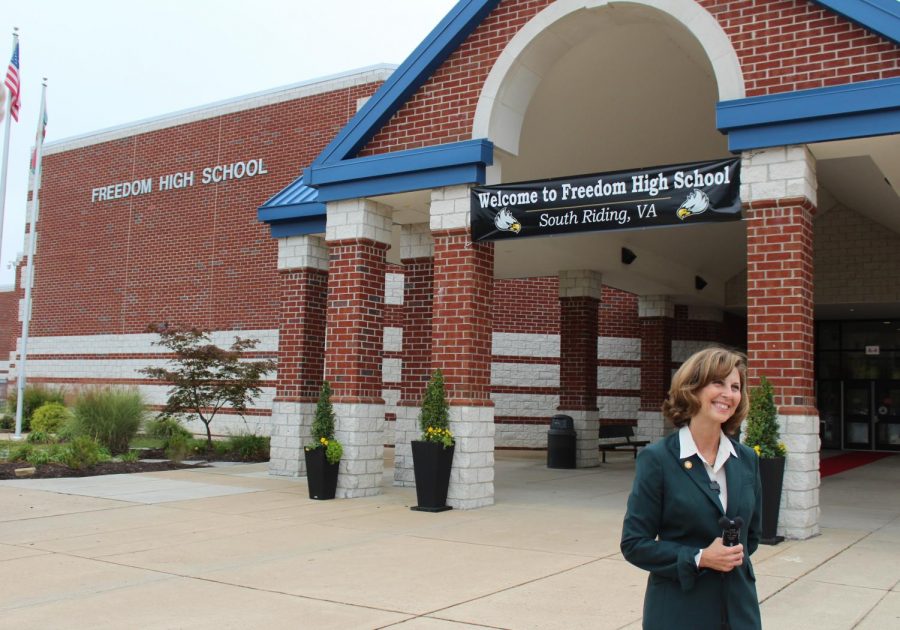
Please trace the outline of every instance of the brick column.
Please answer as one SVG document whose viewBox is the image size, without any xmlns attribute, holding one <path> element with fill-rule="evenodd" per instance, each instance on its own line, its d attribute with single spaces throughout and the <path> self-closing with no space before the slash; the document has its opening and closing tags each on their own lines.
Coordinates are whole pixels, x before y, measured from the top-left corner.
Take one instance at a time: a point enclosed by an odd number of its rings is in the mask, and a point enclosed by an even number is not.
<svg viewBox="0 0 900 630">
<path fill-rule="evenodd" d="M 599 426 L 597 400 L 598 348 L 598 314 L 602 287 L 601 274 L 588 270 L 574 271 L 563 271 L 559 272 L 560 320 L 560 413 L 573 417 L 577 434 L 576 453 L 576 466 L 580 468 L 599 466 Z"/>
<path fill-rule="evenodd" d="M 415 487 L 410 441 L 420 436 L 418 417 L 421 404 L 432 369 L 432 312 L 434 272 L 434 247 L 429 224 L 424 224 L 402 225 L 400 246 L 401 252 L 401 261 L 404 267 L 404 321 L 403 330 L 401 396 L 398 404 L 395 432 L 394 485 Z"/>
<path fill-rule="evenodd" d="M 337 436 L 344 448 L 338 481 L 337 497 L 344 498 L 375 495 L 381 493 L 384 434 L 384 402 L 382 398 L 382 363 L 385 267 L 385 256 L 390 240 L 391 220 L 388 208 L 370 201 L 358 199 L 329 203 L 327 209 L 326 237 L 329 249 L 329 262 L 325 378 L 332 383 Z"/>
<path fill-rule="evenodd" d="M 492 302 L 494 253 L 493 243 L 479 244 L 471 243 L 468 225 L 469 210 L 468 189 L 465 185 L 433 190 L 431 206 L 431 227 L 434 240 L 434 288 L 432 365 L 444 372 L 451 415 L 451 429 L 457 439 L 447 505 L 461 509 L 470 509 L 494 504 L 494 412 L 490 394 L 492 328 L 491 306 Z"/>
<path fill-rule="evenodd" d="M 315 236 L 296 236 L 278 239 L 278 268 L 280 277 L 281 305 L 279 320 L 278 366 L 275 397 L 272 410 L 271 441 L 269 473 L 274 475 L 297 476 L 306 473 L 303 446 L 311 441 L 311 426 L 324 369 L 325 333 L 328 252 L 323 239 Z"/>
<path fill-rule="evenodd" d="M 814 366 L 813 217 L 816 200 L 815 162 L 806 147 L 778 147 L 744 155 L 742 169 L 742 199 L 745 204 L 747 220 L 748 264 L 748 348 L 751 385 L 757 385 L 760 376 L 766 376 L 773 383 L 782 439 L 788 450 L 778 532 L 789 538 L 807 538 L 819 533 L 819 423 L 814 394 Z"/>
<path fill-rule="evenodd" d="M 640 408 L 638 414 L 638 425 L 635 431 L 637 438 L 658 441 L 672 428 L 666 426 L 661 411 L 662 404 L 667 394 L 671 381 L 672 340 L 674 327 L 674 303 L 668 295 L 639 296 L 638 313 L 641 332 L 641 359 Z"/>
</svg>

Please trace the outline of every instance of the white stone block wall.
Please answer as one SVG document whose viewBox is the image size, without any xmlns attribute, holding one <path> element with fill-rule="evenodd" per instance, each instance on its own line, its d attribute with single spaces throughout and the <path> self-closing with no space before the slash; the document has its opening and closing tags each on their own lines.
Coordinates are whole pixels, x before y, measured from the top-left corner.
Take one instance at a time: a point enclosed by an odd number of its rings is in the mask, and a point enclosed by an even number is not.
<svg viewBox="0 0 900 630">
<path fill-rule="evenodd" d="M 599 419 L 596 412 L 580 410 L 570 411 L 563 410 L 559 412 L 573 418 L 573 422 L 576 433 L 576 468 L 587 468 L 599 466 L 600 462 L 599 443 Z"/>
<path fill-rule="evenodd" d="M 469 188 L 466 184 L 433 189 L 431 193 L 430 214 L 430 230 L 455 229 L 468 228 L 470 220 Z"/>
<path fill-rule="evenodd" d="M 385 279 L 385 305 L 402 305 L 404 301 L 405 276 L 403 274 L 387 273 Z"/>
<path fill-rule="evenodd" d="M 450 428 L 456 440 L 447 504 L 456 509 L 471 509 L 492 505 L 494 501 L 494 456 L 495 438 L 494 409 L 490 407 L 450 407 Z"/>
<path fill-rule="evenodd" d="M 671 358 L 673 362 L 684 363 L 690 356 L 699 351 L 710 346 L 712 342 L 697 340 L 673 340 L 671 346 Z"/>
<path fill-rule="evenodd" d="M 421 433 L 418 423 L 419 407 L 400 406 L 396 408 L 396 419 L 394 429 L 394 486 L 415 487 L 415 482 L 411 446 L 411 441 L 419 439 Z"/>
<path fill-rule="evenodd" d="M 640 367 L 608 367 L 600 366 L 597 370 L 597 381 L 599 389 L 636 390 L 640 390 Z"/>
<path fill-rule="evenodd" d="M 403 334 L 403 329 L 399 327 L 385 327 L 383 331 L 383 352 L 402 352 Z"/>
<path fill-rule="evenodd" d="M 639 361 L 641 358 L 641 338 L 613 337 L 598 337 L 598 358 L 602 360 L 626 360 Z"/>
<path fill-rule="evenodd" d="M 495 386 L 542 387 L 559 387 L 560 379 L 560 366 L 556 364 L 510 363 L 494 362 L 491 366 L 491 384 Z"/>
<path fill-rule="evenodd" d="M 778 533 L 788 538 L 805 539 L 819 534 L 820 507 L 819 500 L 820 479 L 819 462 L 820 457 L 819 420 L 818 416 L 780 415 L 778 419 L 782 440 L 787 449 L 786 463 L 778 525 Z"/>
<path fill-rule="evenodd" d="M 560 335 L 513 333 L 498 333 L 494 332 L 492 338 L 492 356 L 511 356 L 545 358 L 560 358 Z"/>
<path fill-rule="evenodd" d="M 392 208 L 364 198 L 327 202 L 326 233 L 326 238 L 328 242 L 359 238 L 370 239 L 376 242 L 390 244 L 392 240 Z"/>
<path fill-rule="evenodd" d="M 661 411 L 638 411 L 637 416 L 637 425 L 634 430 L 636 439 L 641 440 L 649 440 L 652 442 L 657 442 L 667 435 L 672 430 L 666 424 Z"/>
<path fill-rule="evenodd" d="M 756 201 L 797 197 L 804 197 L 816 205 L 817 196 L 816 162 L 806 145 L 776 147 L 745 152 L 742 156 L 741 181 L 741 200 L 745 203 Z"/>
<path fill-rule="evenodd" d="M 497 447 L 522 448 L 532 449 L 537 448 L 546 448 L 547 444 L 549 426 L 545 424 L 504 423 L 495 425 L 495 442 Z M 555 411 L 554 415 L 558 413 L 565 413 Z"/>
<path fill-rule="evenodd" d="M 336 498 L 353 498 L 380 494 L 384 463 L 384 405 L 374 404 L 347 404 L 337 403 L 333 405 L 336 419 L 335 436 L 343 445 L 343 456 L 340 463 Z"/>
<path fill-rule="evenodd" d="M 631 420 L 636 419 L 640 405 L 640 400 L 639 396 L 632 397 L 618 396 L 599 396 L 597 402 L 599 413 L 599 417 L 606 419 L 614 419 Z"/>
<path fill-rule="evenodd" d="M 305 475 L 305 460 L 303 448 L 312 442 L 311 429 L 316 407 L 315 403 L 301 403 L 275 402 L 272 409 L 270 458 L 268 470 L 271 475 L 296 477 Z"/>
</svg>

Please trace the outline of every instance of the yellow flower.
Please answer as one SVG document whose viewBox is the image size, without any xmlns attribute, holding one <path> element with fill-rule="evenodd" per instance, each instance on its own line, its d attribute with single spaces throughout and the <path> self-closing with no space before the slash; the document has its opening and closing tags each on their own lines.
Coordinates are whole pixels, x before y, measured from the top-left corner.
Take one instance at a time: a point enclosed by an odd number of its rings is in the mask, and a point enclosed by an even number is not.
<svg viewBox="0 0 900 630">
<path fill-rule="evenodd" d="M 325 438 L 324 437 L 320 438 L 320 443 L 326 446 L 327 446 L 328 442 L 329 441 Z"/>
<path fill-rule="evenodd" d="M 762 455 L 761 454 L 761 449 L 759 445 L 754 445 L 753 448 L 757 455 L 758 456 Z"/>
</svg>

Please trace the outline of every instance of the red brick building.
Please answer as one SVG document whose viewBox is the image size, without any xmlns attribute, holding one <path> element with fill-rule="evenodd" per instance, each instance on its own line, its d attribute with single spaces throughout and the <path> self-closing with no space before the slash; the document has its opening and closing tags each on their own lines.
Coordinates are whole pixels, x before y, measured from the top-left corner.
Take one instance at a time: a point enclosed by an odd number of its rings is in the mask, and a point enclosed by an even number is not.
<svg viewBox="0 0 900 630">
<path fill-rule="evenodd" d="M 31 382 L 70 384 L 113 382 L 140 386 L 154 405 L 163 402 L 163 389 L 141 380 L 135 370 L 164 359 L 142 330 L 154 320 L 206 326 L 226 340 L 234 334 L 259 337 L 261 354 L 277 355 L 280 364 L 251 417 L 221 423 L 219 432 L 249 428 L 272 433 L 272 473 L 299 475 L 316 393 L 324 375 L 333 384 L 339 436 L 346 447 L 338 490 L 346 498 L 380 492 L 384 444 L 395 444 L 395 484 L 412 484 L 409 442 L 416 434 L 416 407 L 431 369 L 443 369 L 458 443 L 449 502 L 464 509 L 493 503 L 493 449 L 544 446 L 549 417 L 561 411 L 576 420 L 578 465 L 597 466 L 598 424 L 625 421 L 652 440 L 665 432 L 659 410 L 673 367 L 711 341 L 747 349 L 753 379 L 765 374 L 774 384 L 789 458 L 781 530 L 802 538 L 818 531 L 819 435 L 827 447 L 900 450 L 900 106 L 900 12 L 892 1 L 643 0 L 627 4 L 565 0 L 462 0 L 397 71 L 380 68 L 266 93 L 47 146 L 44 164 L 28 372 Z M 470 187 L 705 161 L 740 156 L 740 221 L 640 230 L 583 231 L 550 238 L 473 239 Z"/>
</svg>

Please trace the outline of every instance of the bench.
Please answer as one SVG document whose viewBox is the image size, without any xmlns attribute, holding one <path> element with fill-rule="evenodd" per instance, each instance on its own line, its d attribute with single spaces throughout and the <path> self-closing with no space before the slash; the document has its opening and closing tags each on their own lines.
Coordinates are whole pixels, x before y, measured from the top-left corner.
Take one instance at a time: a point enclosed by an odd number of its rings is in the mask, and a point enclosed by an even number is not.
<svg viewBox="0 0 900 630">
<path fill-rule="evenodd" d="M 605 463 L 606 452 L 619 449 L 632 450 L 636 459 L 638 448 L 643 447 L 649 444 L 649 440 L 636 440 L 635 438 L 632 425 L 601 425 L 599 431 L 599 436 L 600 440 L 608 440 L 605 442 L 601 442 L 599 448 L 602 453 L 602 462 Z"/>
</svg>

